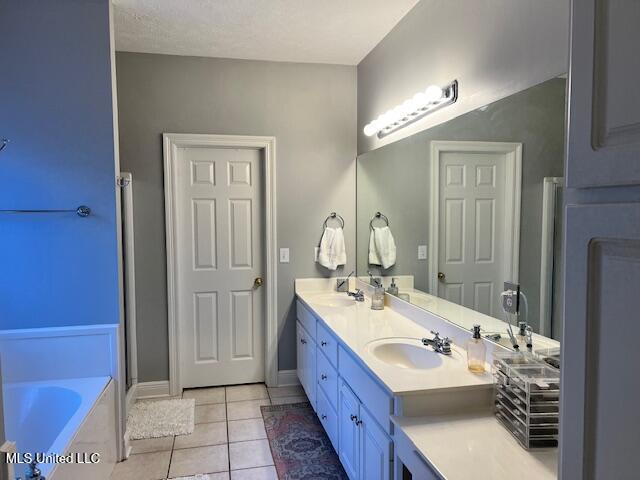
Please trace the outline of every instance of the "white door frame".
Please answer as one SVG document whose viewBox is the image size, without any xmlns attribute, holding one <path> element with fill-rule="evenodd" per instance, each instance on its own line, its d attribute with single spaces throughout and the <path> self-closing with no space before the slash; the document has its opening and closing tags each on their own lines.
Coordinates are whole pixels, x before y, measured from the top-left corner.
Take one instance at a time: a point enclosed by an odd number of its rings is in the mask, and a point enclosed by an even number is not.
<svg viewBox="0 0 640 480">
<path fill-rule="evenodd" d="M 177 157 L 177 149 L 181 147 L 198 146 L 211 146 L 223 148 L 239 148 L 263 150 L 265 199 L 265 277 L 265 380 L 268 386 L 276 386 L 278 374 L 277 355 L 277 268 L 276 213 L 276 137 L 260 136 L 198 134 L 182 134 L 164 133 L 163 137 L 164 151 L 164 172 L 167 272 L 169 360 L 169 382 L 171 395 L 178 395 L 182 389 L 179 365 L 179 339 L 180 333 L 177 323 L 178 316 L 176 299 L 177 295 L 176 236 L 175 228 L 177 215 L 176 206 L 176 175 L 173 162 Z"/>
<path fill-rule="evenodd" d="M 438 288 L 438 277 L 439 233 L 438 229 L 439 221 L 439 193 L 440 157 L 442 153 L 451 152 L 502 153 L 506 154 L 505 177 L 505 197 L 504 260 L 504 272 L 505 278 L 518 283 L 519 270 L 520 224 L 522 164 L 522 144 L 505 142 L 447 141 L 431 141 L 431 202 L 429 262 L 430 294 L 437 296 Z"/>
<path fill-rule="evenodd" d="M 564 185 L 564 177 L 544 177 L 543 184 L 542 223 L 541 254 L 540 293 L 540 327 L 539 334 L 551 338 L 552 334 L 552 324 L 553 290 L 554 248 L 556 233 L 556 228 L 555 224 L 557 207 L 557 187 Z"/>
</svg>

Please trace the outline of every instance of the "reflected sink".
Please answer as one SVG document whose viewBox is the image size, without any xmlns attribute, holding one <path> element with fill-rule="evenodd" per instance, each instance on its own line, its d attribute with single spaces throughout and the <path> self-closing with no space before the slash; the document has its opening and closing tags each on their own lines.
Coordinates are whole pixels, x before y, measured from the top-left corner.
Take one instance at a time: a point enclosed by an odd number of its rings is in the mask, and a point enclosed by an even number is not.
<svg viewBox="0 0 640 480">
<path fill-rule="evenodd" d="M 355 300 L 345 294 L 347 293 L 341 294 L 336 293 L 334 294 L 328 294 L 318 295 L 313 297 L 313 302 L 325 307 L 341 308 L 346 307 L 350 307 L 355 305 Z"/>
<path fill-rule="evenodd" d="M 459 357 L 455 351 L 449 356 L 442 355 L 423 345 L 421 340 L 413 338 L 395 337 L 375 340 L 367 344 L 368 351 L 377 359 L 387 364 L 401 368 L 408 369 L 432 369 L 440 366 L 447 361 L 456 361 Z"/>
</svg>

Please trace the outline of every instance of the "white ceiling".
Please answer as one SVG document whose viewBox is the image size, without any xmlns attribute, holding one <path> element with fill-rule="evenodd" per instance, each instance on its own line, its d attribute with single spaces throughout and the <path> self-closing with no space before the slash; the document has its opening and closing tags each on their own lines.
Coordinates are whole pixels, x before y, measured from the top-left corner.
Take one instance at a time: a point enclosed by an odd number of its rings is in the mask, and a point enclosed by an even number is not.
<svg viewBox="0 0 640 480">
<path fill-rule="evenodd" d="M 296 62 L 327 63 L 357 65 L 419 0 L 113 0 L 115 7 L 115 25 L 116 49 L 122 51 Z"/>
</svg>

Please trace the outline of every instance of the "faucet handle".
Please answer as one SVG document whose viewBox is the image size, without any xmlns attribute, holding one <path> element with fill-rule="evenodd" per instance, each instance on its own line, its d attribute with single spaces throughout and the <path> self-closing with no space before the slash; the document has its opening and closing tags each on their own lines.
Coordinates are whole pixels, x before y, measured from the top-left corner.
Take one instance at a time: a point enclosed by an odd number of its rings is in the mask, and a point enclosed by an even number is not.
<svg viewBox="0 0 640 480">
<path fill-rule="evenodd" d="M 28 475 L 25 480 L 44 480 L 44 477 L 41 476 L 41 472 L 39 468 L 37 467 L 38 461 L 34 460 L 29 463 L 29 470 Z"/>
<path fill-rule="evenodd" d="M 434 340 L 440 340 L 439 332 L 432 330 L 431 329 L 431 334 L 435 335 L 434 336 Z"/>
</svg>

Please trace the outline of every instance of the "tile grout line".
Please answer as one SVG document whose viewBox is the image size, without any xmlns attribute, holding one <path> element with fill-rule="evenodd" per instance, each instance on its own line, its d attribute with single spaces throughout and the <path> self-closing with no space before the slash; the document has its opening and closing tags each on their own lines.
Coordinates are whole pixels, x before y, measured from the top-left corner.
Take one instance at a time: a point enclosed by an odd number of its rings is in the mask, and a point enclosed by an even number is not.
<svg viewBox="0 0 640 480">
<path fill-rule="evenodd" d="M 173 437 L 171 453 L 170 454 L 169 461 L 167 469 L 167 473 L 166 478 L 168 479 L 170 475 L 170 472 L 171 466 L 174 450 L 175 444 L 175 440 L 176 436 L 174 435 Z"/>
<path fill-rule="evenodd" d="M 229 474 L 229 478 L 231 478 L 231 462 L 230 453 L 229 422 L 229 417 L 227 405 L 228 405 L 227 399 L 228 401 L 227 392 L 227 387 L 225 387 L 225 413 L 227 433 L 227 451 L 228 457 L 227 461 Z"/>
</svg>

